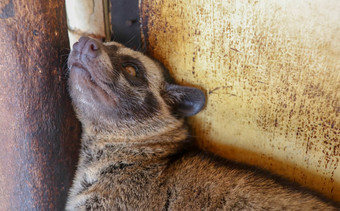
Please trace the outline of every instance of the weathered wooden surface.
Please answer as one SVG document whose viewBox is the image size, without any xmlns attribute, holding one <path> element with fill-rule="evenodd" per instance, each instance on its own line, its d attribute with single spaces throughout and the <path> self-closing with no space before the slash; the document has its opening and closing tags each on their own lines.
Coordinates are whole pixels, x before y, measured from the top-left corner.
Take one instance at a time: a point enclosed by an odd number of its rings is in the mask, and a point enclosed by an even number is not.
<svg viewBox="0 0 340 211">
<path fill-rule="evenodd" d="M 237 1 L 215 0 L 205 1 L 157 0 L 143 0 L 141 5 L 143 26 L 149 53 L 164 63 L 171 71 L 178 82 L 194 85 L 205 89 L 208 101 L 204 112 L 191 119 L 197 136 L 202 146 L 226 157 L 266 168 L 292 179 L 306 186 L 316 189 L 333 198 L 340 201 L 340 169 L 338 169 L 340 154 L 340 2 L 336 0 L 322 1 L 291 0 L 287 1 Z"/>
<path fill-rule="evenodd" d="M 0 210 L 63 210 L 66 200 L 68 189 L 70 187 L 78 155 L 79 139 L 80 127 L 74 115 L 67 92 L 65 60 L 69 49 L 68 45 L 67 30 L 64 1 L 47 0 L 1 0 L 0 5 L 0 117 Z"/>
<path fill-rule="evenodd" d="M 78 41 L 81 36 L 90 36 L 94 38 L 101 39 L 105 39 L 106 35 L 105 31 L 104 8 L 103 0 L 98 1 L 90 0 L 66 0 L 67 19 L 68 25 L 68 31 L 71 48 L 75 42 Z"/>
</svg>

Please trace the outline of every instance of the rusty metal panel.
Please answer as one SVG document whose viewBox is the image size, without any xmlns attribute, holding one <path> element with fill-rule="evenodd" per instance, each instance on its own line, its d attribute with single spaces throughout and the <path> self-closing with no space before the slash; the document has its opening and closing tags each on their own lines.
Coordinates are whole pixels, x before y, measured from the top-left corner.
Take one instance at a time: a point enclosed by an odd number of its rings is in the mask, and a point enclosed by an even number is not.
<svg viewBox="0 0 340 211">
<path fill-rule="evenodd" d="M 63 210 L 77 161 L 78 154 L 80 126 L 76 119 L 67 93 L 65 61 L 67 57 L 68 43 L 64 1 L 47 0 L 1 0 L 0 5 L 0 104 L 0 200 L 1 210 Z"/>
<path fill-rule="evenodd" d="M 149 53 L 164 63 L 174 75 L 178 82 L 198 86 L 206 90 L 208 102 L 204 111 L 190 120 L 193 124 L 195 132 L 201 146 L 228 158 L 261 166 L 323 193 L 332 198 L 340 201 L 340 169 L 338 168 L 340 156 L 340 19 L 340 4 L 338 0 L 324 1 L 320 0 L 314 1 L 299 0 L 279 1 L 234 1 L 218 0 L 202 1 L 160 0 L 143 0 L 141 4 L 141 13 L 144 34 Z"/>
</svg>

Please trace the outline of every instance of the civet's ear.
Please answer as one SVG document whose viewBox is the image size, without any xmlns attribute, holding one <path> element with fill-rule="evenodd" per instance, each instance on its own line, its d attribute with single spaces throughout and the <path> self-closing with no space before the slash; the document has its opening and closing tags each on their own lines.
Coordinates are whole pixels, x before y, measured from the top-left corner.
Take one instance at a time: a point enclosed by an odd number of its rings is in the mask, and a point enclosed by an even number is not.
<svg viewBox="0 0 340 211">
<path fill-rule="evenodd" d="M 196 114 L 200 111 L 201 111 L 205 104 L 205 97 L 204 93 L 200 90 L 196 88 L 183 86 L 172 84 L 167 84 L 166 83 L 164 92 L 162 95 L 165 101 L 173 110 L 176 113 L 183 116 L 192 116 Z"/>
</svg>

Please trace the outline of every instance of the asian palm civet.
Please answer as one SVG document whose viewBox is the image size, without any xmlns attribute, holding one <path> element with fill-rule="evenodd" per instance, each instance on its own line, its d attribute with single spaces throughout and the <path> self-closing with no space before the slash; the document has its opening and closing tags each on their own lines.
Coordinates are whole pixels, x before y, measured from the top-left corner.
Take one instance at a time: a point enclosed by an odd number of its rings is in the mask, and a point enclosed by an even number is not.
<svg viewBox="0 0 340 211">
<path fill-rule="evenodd" d="M 75 110 L 83 128 L 81 153 L 74 181 L 67 200 L 66 210 L 324 210 L 339 210 L 335 205 L 324 201 L 294 184 L 287 184 L 276 177 L 257 169 L 220 158 L 196 148 L 188 130 L 184 117 L 196 114 L 205 106 L 205 96 L 200 89 L 176 85 L 167 81 L 162 66 L 158 63 L 139 52 L 134 51 L 115 42 L 103 43 L 83 36 L 73 47 L 68 59 L 69 75 L 69 90 Z"/>
</svg>

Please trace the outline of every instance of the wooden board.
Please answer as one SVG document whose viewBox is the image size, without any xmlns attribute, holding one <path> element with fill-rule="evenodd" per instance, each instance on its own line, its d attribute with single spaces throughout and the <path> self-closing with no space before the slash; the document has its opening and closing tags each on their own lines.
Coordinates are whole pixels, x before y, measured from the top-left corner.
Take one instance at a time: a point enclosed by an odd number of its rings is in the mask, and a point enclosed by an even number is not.
<svg viewBox="0 0 340 211">
<path fill-rule="evenodd" d="M 98 1 L 88 0 L 65 0 L 67 16 L 68 31 L 70 46 L 72 49 L 73 44 L 78 41 L 81 36 L 90 36 L 102 40 L 106 38 L 105 24 L 104 11 L 104 4 L 103 0 Z"/>
<path fill-rule="evenodd" d="M 0 5 L 0 117 L 0 210 L 64 210 L 68 189 L 71 184 L 78 156 L 80 126 L 74 114 L 67 91 L 67 85 L 66 62 L 68 51 L 67 27 L 64 1 L 50 0 L 1 0 Z"/>
<path fill-rule="evenodd" d="M 205 110 L 191 120 L 197 137 L 202 147 L 213 151 L 230 159 L 257 165 L 275 172 L 321 192 L 328 196 L 340 201 L 340 169 L 338 169 L 340 154 L 340 2 L 336 0 L 324 1 L 320 0 L 312 1 L 301 0 L 275 1 L 248 1 L 204 0 L 192 1 L 170 0 L 143 0 L 141 5 L 143 29 L 149 54 L 164 63 L 170 70 L 179 83 L 200 87 L 206 91 L 208 101 Z"/>
</svg>

